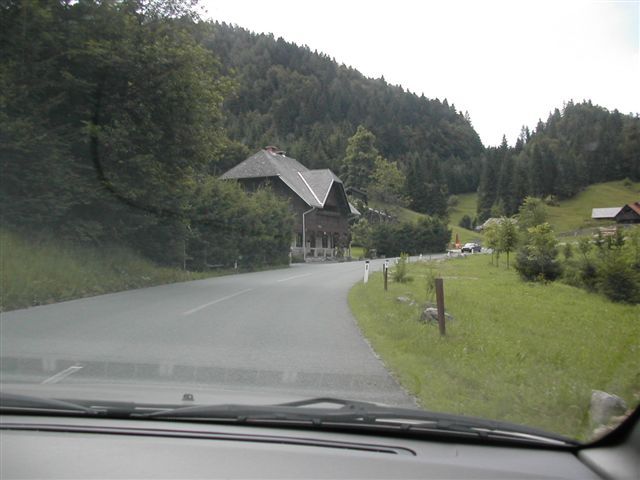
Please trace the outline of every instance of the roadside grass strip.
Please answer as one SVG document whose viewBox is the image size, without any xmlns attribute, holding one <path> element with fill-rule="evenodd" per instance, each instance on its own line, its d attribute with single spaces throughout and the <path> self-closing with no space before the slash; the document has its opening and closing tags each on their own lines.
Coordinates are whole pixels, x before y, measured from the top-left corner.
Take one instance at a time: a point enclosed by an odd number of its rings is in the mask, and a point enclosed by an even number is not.
<svg viewBox="0 0 640 480">
<path fill-rule="evenodd" d="M 382 274 L 372 274 L 368 284 L 359 283 L 350 290 L 349 303 L 361 329 L 379 355 L 405 388 L 414 395 L 425 409 L 504 420 L 537 427 L 585 440 L 589 434 L 588 408 L 592 389 L 596 389 L 619 395 L 632 407 L 640 403 L 640 306 L 616 304 L 601 296 L 559 283 L 543 284 L 522 282 L 514 270 L 491 265 L 487 254 L 438 262 L 409 264 L 409 274 L 415 280 L 403 284 L 390 282 L 388 291 L 384 292 Z M 455 319 L 447 323 L 446 336 L 440 337 L 438 326 L 419 322 L 421 307 L 426 301 L 426 281 L 434 275 L 444 277 L 445 307 Z M 400 296 L 415 300 L 417 305 L 397 301 Z"/>
<path fill-rule="evenodd" d="M 12 232 L 0 231 L 0 311 L 4 311 L 120 291 L 169 283 L 192 280 L 225 274 L 230 271 L 200 272 L 188 272 L 177 268 L 161 267 L 129 250 L 121 247 L 81 247 L 52 240 L 30 239 Z"/>
</svg>

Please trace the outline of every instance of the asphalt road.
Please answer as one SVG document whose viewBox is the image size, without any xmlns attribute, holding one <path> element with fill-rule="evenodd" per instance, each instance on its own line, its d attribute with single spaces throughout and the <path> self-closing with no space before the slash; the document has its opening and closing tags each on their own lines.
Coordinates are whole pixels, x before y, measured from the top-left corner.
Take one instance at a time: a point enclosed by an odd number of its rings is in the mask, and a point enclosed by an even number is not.
<svg viewBox="0 0 640 480">
<path fill-rule="evenodd" d="M 57 383 L 100 382 L 148 384 L 170 383 L 283 392 L 306 396 L 334 396 L 403 405 L 415 405 L 384 367 L 360 332 L 347 304 L 348 289 L 363 276 L 364 262 L 347 263 L 295 265 L 286 269 L 235 275 L 129 291 L 2 313 L 0 317 L 1 376 L 3 382 Z M 382 261 L 373 261 L 370 269 L 380 270 Z"/>
</svg>

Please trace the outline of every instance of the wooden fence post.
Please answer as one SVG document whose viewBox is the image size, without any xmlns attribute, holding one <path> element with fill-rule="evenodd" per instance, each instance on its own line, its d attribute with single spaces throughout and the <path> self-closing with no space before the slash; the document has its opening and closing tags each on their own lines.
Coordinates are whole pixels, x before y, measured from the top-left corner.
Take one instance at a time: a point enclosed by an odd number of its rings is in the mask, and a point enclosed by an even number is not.
<svg viewBox="0 0 640 480">
<path fill-rule="evenodd" d="M 384 264 L 383 267 L 384 286 L 384 290 L 387 291 L 388 289 L 388 268 L 386 264 Z"/>
<path fill-rule="evenodd" d="M 446 334 L 445 319 L 444 293 L 443 282 L 443 278 L 436 278 L 435 281 L 437 312 L 438 320 L 440 335 L 443 336 Z"/>
</svg>

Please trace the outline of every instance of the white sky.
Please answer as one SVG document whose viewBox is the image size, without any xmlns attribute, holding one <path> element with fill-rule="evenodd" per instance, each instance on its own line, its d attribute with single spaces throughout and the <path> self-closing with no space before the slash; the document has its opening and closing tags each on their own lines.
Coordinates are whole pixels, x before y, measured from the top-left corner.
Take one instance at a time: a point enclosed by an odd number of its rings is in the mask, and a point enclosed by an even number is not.
<svg viewBox="0 0 640 480">
<path fill-rule="evenodd" d="M 504 133 L 512 146 L 523 124 L 534 129 L 539 117 L 546 121 L 550 111 L 571 99 L 577 102 L 586 99 L 611 110 L 616 108 L 623 113 L 640 113 L 640 0 L 620 1 L 492 1 L 324 0 L 320 1 L 288 0 L 202 0 L 207 11 L 203 17 L 235 24 L 258 33 L 265 32 L 324 53 L 370 77 L 384 77 L 388 83 L 401 85 L 415 93 L 454 103 L 457 109 L 469 112 L 473 124 L 485 145 L 498 145 Z"/>
</svg>

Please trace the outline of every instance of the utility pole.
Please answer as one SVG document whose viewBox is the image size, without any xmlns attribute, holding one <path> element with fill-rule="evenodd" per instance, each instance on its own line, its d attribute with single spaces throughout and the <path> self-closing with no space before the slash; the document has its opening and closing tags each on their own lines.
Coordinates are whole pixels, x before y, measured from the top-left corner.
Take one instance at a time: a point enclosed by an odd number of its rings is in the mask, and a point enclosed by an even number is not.
<svg viewBox="0 0 640 480">
<path fill-rule="evenodd" d="M 303 254 L 303 261 L 306 261 L 306 231 L 305 216 L 309 213 L 313 212 L 315 209 L 315 207 L 312 207 L 311 209 L 302 213 L 302 232 Z"/>
</svg>

